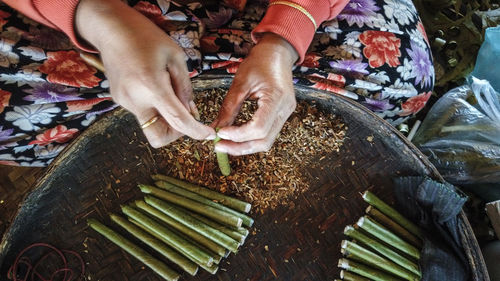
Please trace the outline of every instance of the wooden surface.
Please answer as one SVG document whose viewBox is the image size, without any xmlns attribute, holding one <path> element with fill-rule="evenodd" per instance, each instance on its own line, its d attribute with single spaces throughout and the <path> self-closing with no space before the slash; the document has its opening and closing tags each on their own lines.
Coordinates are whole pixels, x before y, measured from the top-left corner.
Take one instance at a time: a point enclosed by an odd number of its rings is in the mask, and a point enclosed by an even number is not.
<svg viewBox="0 0 500 281">
<path fill-rule="evenodd" d="M 299 98 L 317 102 L 325 110 L 340 114 L 349 128 L 344 146 L 338 154 L 320 155 L 324 169 L 311 171 L 317 180 L 308 192 L 294 200 L 294 207 L 281 207 L 263 214 L 251 214 L 256 220 L 254 231 L 237 255 L 231 255 L 220 265 L 221 269 L 215 277 L 203 272 L 196 277 L 183 276 L 182 280 L 331 280 L 339 276 L 337 262 L 340 257 L 340 241 L 345 238 L 342 232 L 344 227 L 355 222 L 363 213 L 366 205 L 358 194 L 368 188 L 388 202 L 392 201 L 392 178 L 401 175 L 428 175 L 437 180 L 442 180 L 435 169 L 414 146 L 389 125 L 358 104 L 340 97 L 305 88 L 296 88 Z M 162 155 L 149 147 L 133 116 L 123 110 L 115 110 L 86 131 L 55 160 L 39 183 L 35 191 L 26 199 L 14 222 L 0 245 L 0 276 L 5 276 L 7 269 L 19 251 L 33 242 L 44 242 L 81 253 L 87 264 L 87 277 L 93 280 L 159 280 L 161 279 L 134 259 L 104 239 L 86 226 L 86 218 L 96 218 L 111 226 L 107 212 L 119 212 L 119 205 L 142 197 L 136 187 L 136 183 L 150 183 L 149 174 L 166 171 Z M 476 241 L 463 212 L 460 216 L 461 234 L 473 272 L 472 280 L 488 280 L 483 260 Z M 194 80 L 195 89 L 227 88 L 230 82 L 228 78 L 212 79 L 208 77 Z"/>
</svg>

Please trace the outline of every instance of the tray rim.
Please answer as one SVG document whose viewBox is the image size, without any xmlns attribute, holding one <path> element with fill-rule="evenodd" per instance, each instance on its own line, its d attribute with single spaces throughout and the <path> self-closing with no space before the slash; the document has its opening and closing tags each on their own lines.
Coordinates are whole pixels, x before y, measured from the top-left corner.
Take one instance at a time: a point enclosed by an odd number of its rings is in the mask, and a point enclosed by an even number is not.
<svg viewBox="0 0 500 281">
<path fill-rule="evenodd" d="M 361 111 L 377 121 L 387 130 L 407 147 L 428 171 L 430 176 L 434 179 L 441 182 L 445 181 L 436 168 L 421 151 L 400 132 L 386 121 L 359 103 L 344 96 L 306 86 L 294 85 L 296 96 L 307 95 L 313 95 L 318 98 L 332 100 L 337 99 L 347 104 L 356 110 Z M 465 212 L 461 210 L 459 217 L 460 237 L 465 246 L 464 249 L 468 260 L 472 270 L 472 277 L 474 281 L 488 281 L 490 280 L 484 259 L 478 243 Z M 42 177 L 36 180 L 33 189 L 24 196 L 16 211 L 15 216 L 3 235 L 0 241 L 0 264 L 2 264 L 4 257 L 4 250 L 12 228 L 22 209 L 26 200 L 34 193 L 38 191 L 50 177 L 53 170 L 57 168 L 62 161 L 71 156 L 71 151 L 79 144 L 79 140 L 86 138 L 91 130 L 86 130 L 78 136 L 66 147 L 63 150 L 45 170 Z M 227 74 L 206 74 L 206 73 L 191 79 L 194 92 L 214 88 L 229 88 L 235 75 Z M 115 109 L 103 115 L 90 126 L 99 127 L 106 117 L 123 114 L 131 114 L 120 106 Z"/>
</svg>

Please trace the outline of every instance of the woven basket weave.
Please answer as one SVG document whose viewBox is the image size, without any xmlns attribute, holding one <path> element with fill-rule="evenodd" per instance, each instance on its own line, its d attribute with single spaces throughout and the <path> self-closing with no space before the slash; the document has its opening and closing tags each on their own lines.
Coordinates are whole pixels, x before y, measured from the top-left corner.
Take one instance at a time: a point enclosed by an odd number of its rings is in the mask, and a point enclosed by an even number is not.
<svg viewBox="0 0 500 281">
<path fill-rule="evenodd" d="M 256 221 L 254 231 L 237 255 L 232 255 L 220 265 L 221 270 L 214 277 L 204 272 L 195 277 L 183 276 L 183 280 L 332 280 L 339 276 L 337 262 L 340 257 L 340 241 L 345 238 L 343 234 L 344 226 L 355 222 L 363 213 L 366 205 L 358 194 L 368 188 L 388 202 L 392 202 L 392 177 L 404 175 L 427 175 L 437 180 L 443 180 L 435 169 L 414 146 L 388 124 L 360 105 L 347 99 L 307 88 L 296 88 L 298 98 L 317 103 L 320 108 L 340 115 L 349 127 L 344 145 L 338 154 L 334 153 L 321 160 L 323 169 L 310 171 L 317 179 L 309 191 L 294 200 L 293 208 L 286 206 L 261 214 L 251 213 Z M 54 161 L 20 209 L 15 220 L 0 245 L 0 276 L 5 276 L 7 269 L 21 249 L 34 242 L 44 242 L 81 253 L 87 265 L 87 278 L 94 280 L 161 280 L 153 272 L 87 227 L 85 219 L 93 217 L 112 225 L 107 216 L 108 212 L 119 212 L 119 205 L 141 197 L 140 191 L 135 187 L 138 182 L 150 183 L 149 174 L 166 171 L 165 156 L 150 148 L 133 116 L 124 110 L 116 110 L 99 121 L 85 132 Z M 489 280 L 479 248 L 465 215 L 460 213 L 461 236 L 473 273 L 470 280 Z M 228 88 L 232 79 L 226 77 L 205 77 L 193 80 L 195 90 L 214 88 Z"/>
</svg>

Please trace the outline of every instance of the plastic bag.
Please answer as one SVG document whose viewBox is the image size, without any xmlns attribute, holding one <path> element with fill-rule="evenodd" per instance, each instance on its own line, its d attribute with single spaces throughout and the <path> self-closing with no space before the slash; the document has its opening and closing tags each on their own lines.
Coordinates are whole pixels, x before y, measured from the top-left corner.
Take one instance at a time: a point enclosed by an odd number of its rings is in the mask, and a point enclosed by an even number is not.
<svg viewBox="0 0 500 281">
<path fill-rule="evenodd" d="M 486 29 L 485 34 L 485 39 L 481 46 L 476 60 L 476 64 L 474 69 L 472 73 L 472 76 L 489 81 L 492 87 L 498 92 L 500 92 L 500 26 L 495 27 L 491 27 Z"/>
<path fill-rule="evenodd" d="M 486 80 L 481 80 L 471 77 L 469 84 L 451 90 L 438 100 L 430 110 L 413 140 L 414 144 L 426 155 L 448 182 L 469 189 L 484 199 L 492 201 L 500 199 L 500 94 L 496 92 Z"/>
</svg>

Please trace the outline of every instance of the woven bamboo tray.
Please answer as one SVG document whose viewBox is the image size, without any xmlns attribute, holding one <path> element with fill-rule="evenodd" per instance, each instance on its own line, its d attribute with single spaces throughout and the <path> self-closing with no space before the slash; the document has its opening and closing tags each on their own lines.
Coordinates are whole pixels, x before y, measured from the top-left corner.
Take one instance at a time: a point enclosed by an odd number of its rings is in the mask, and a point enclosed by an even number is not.
<svg viewBox="0 0 500 281">
<path fill-rule="evenodd" d="M 237 255 L 232 255 L 221 263 L 219 272 L 214 277 L 203 271 L 194 278 L 184 274 L 181 280 L 332 280 L 340 275 L 336 264 L 340 256 L 340 241 L 344 238 L 343 229 L 345 225 L 354 223 L 363 213 L 366 205 L 358 194 L 369 188 L 383 199 L 392 202 L 392 177 L 404 175 L 427 175 L 438 180 L 443 180 L 436 170 L 414 146 L 388 124 L 360 105 L 347 99 L 307 88 L 296 87 L 297 98 L 318 103 L 320 108 L 341 115 L 348 127 L 345 143 L 339 154 L 325 155 L 323 170 L 312 171 L 317 180 L 310 190 L 294 200 L 294 208 L 282 207 L 260 214 L 253 213 L 256 234 L 250 236 Z M 19 210 L 16 218 L 0 244 L 0 279 L 4 278 L 17 253 L 34 242 L 43 242 L 79 252 L 87 264 L 86 280 L 161 280 L 154 273 L 130 256 L 87 227 L 86 219 L 92 217 L 111 225 L 107 212 L 119 212 L 119 205 L 143 197 L 135 186 L 139 182 L 150 183 L 149 174 L 165 171 L 164 157 L 149 147 L 133 116 L 120 108 L 107 115 L 86 131 L 55 160 L 38 183 L 35 190 L 27 197 Z M 465 215 L 460 215 L 461 236 L 473 274 L 470 280 L 489 280 L 478 245 Z M 204 76 L 193 81 L 195 90 L 229 87 L 232 78 Z"/>
</svg>

